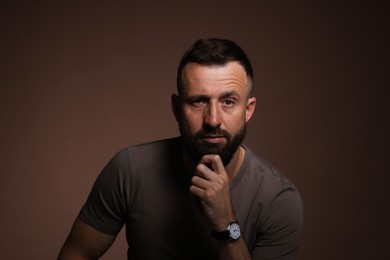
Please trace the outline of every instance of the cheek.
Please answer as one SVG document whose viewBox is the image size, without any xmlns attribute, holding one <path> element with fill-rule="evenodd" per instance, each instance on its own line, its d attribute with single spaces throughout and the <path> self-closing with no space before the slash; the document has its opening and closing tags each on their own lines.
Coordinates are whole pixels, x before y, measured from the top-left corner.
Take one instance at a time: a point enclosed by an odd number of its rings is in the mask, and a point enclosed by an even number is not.
<svg viewBox="0 0 390 260">
<path fill-rule="evenodd" d="M 200 114 L 198 113 L 193 113 L 192 111 L 188 111 L 184 110 L 182 121 L 186 126 L 188 130 L 189 130 L 192 132 L 197 132 L 202 126 L 202 118 Z"/>
<path fill-rule="evenodd" d="M 232 130 L 239 129 L 244 125 L 246 120 L 245 117 L 245 111 L 239 110 L 235 111 L 234 112 L 234 113 L 226 115 L 223 120 L 226 127 L 231 129 Z"/>
</svg>

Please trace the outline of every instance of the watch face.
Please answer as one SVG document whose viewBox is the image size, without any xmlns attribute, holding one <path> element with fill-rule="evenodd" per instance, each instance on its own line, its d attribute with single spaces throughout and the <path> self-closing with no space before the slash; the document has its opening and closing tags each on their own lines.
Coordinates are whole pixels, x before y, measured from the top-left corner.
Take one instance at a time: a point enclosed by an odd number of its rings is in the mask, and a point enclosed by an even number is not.
<svg viewBox="0 0 390 260">
<path fill-rule="evenodd" d="M 239 238 L 241 234 L 240 232 L 240 228 L 238 224 L 236 223 L 232 223 L 230 226 L 229 230 L 230 234 L 230 237 L 234 240 L 238 239 Z"/>
</svg>

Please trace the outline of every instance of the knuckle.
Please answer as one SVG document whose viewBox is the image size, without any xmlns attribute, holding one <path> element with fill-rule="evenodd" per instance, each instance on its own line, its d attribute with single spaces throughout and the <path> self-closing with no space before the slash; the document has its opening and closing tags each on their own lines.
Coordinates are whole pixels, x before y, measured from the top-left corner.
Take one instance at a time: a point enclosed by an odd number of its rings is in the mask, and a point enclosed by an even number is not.
<svg viewBox="0 0 390 260">
<path fill-rule="evenodd" d="M 191 183 L 191 184 L 196 186 L 199 185 L 202 180 L 203 179 L 198 176 L 194 176 L 193 178 L 192 176 Z"/>
<path fill-rule="evenodd" d="M 218 154 L 214 154 L 213 153 L 212 158 L 214 161 L 219 159 L 219 155 Z"/>
<path fill-rule="evenodd" d="M 220 186 L 225 186 L 228 182 L 228 180 L 222 176 L 220 178 L 216 179 L 216 183 Z"/>
<path fill-rule="evenodd" d="M 206 196 L 209 200 L 210 199 L 214 197 L 216 192 L 214 191 L 216 190 L 211 190 L 213 189 L 209 190 L 206 190 L 205 193 L 205 198 Z"/>
</svg>

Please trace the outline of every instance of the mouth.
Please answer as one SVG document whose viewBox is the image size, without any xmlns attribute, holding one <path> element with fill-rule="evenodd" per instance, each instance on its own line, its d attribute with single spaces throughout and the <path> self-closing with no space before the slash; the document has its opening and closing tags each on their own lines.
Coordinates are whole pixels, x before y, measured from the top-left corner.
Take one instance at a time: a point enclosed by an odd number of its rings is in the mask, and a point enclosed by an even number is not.
<svg viewBox="0 0 390 260">
<path fill-rule="evenodd" d="M 200 138 L 203 142 L 211 144 L 217 144 L 223 142 L 226 138 L 225 136 L 221 135 L 203 135 L 205 136 L 201 136 Z"/>
</svg>

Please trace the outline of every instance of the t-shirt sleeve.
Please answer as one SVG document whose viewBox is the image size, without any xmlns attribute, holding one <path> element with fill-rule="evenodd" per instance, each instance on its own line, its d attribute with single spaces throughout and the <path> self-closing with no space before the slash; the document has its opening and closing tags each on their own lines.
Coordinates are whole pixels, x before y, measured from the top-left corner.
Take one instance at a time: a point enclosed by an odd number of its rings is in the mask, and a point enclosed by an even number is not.
<svg viewBox="0 0 390 260">
<path fill-rule="evenodd" d="M 130 170 L 129 162 L 126 150 L 122 150 L 113 157 L 103 169 L 96 180 L 86 202 L 80 211 L 79 218 L 83 221 L 97 230 L 104 233 L 111 234 L 117 234 L 121 229 L 125 221 L 128 205 Z"/>
<path fill-rule="evenodd" d="M 267 211 L 267 214 L 257 236 L 255 244 L 251 253 L 253 259 L 269 259 L 288 260 L 295 259 L 299 246 L 302 237 L 304 217 L 303 210 L 303 204 L 300 196 L 295 187 L 292 185 L 280 191 L 274 198 Z"/>
</svg>

